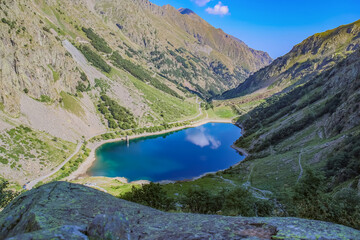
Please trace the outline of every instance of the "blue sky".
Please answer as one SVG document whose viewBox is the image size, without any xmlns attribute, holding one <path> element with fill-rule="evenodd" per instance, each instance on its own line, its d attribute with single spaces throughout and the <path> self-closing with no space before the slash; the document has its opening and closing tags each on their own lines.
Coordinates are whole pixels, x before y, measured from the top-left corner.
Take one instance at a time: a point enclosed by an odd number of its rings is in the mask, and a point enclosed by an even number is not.
<svg viewBox="0 0 360 240">
<path fill-rule="evenodd" d="M 285 54 L 290 51 L 293 46 L 308 37 L 318 32 L 320 32 L 353 22 L 360 19 L 360 0 L 220 0 L 149 0 L 160 6 L 169 4 L 177 8 L 183 7 L 191 9 L 215 27 L 221 28 L 226 32 L 242 40 L 251 47 L 256 49 L 265 51 L 269 53 L 271 57 L 276 58 Z"/>
</svg>

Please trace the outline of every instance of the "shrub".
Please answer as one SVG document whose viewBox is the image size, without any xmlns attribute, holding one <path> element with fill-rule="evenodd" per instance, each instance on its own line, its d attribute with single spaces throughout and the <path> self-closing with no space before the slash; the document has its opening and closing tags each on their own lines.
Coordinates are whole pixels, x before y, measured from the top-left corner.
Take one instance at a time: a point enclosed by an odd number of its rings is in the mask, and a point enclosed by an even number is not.
<svg viewBox="0 0 360 240">
<path fill-rule="evenodd" d="M 43 29 L 45 31 L 49 33 L 50 33 L 50 29 L 48 27 L 44 26 Z"/>
<path fill-rule="evenodd" d="M 2 23 L 7 24 L 10 28 L 11 29 L 15 28 L 16 24 L 16 21 L 11 21 L 4 18 L 2 18 L 1 21 Z"/>
<path fill-rule="evenodd" d="M 335 177 L 335 182 L 340 183 L 357 176 L 360 175 L 360 135 L 355 135 L 357 136 L 352 136 L 347 139 L 343 144 L 338 146 L 338 150 L 333 153 L 328 159 L 325 169 L 326 177 Z"/>
<path fill-rule="evenodd" d="M 91 41 L 92 46 L 98 51 L 106 53 L 108 53 L 108 54 L 112 52 L 112 49 L 110 48 L 105 40 L 97 34 L 90 28 L 85 28 L 83 27 L 82 29 L 87 36 Z"/>
<path fill-rule="evenodd" d="M 87 88 L 84 83 L 80 82 L 79 81 L 77 87 L 76 85 L 76 90 L 80 92 L 85 92 Z"/>
<path fill-rule="evenodd" d="M 257 199 L 253 197 L 252 193 L 241 187 L 230 190 L 223 190 L 216 194 L 212 194 L 206 190 L 202 189 L 189 189 L 185 196 L 180 200 L 183 206 L 183 210 L 191 212 L 207 214 L 215 214 L 221 211 L 223 215 L 239 216 L 237 215 L 248 216 L 270 216 L 274 208 L 274 204 L 269 200 L 263 200 Z"/>
<path fill-rule="evenodd" d="M 321 172 L 316 172 L 310 169 L 306 169 L 303 177 L 293 189 L 294 193 L 292 198 L 295 209 L 295 215 L 299 217 L 325 221 L 329 221 L 350 226 L 355 228 L 360 229 L 360 225 L 358 221 L 360 218 L 360 198 L 355 190 L 351 189 L 342 189 L 333 197 L 325 192 L 325 179 Z"/>
<path fill-rule="evenodd" d="M 104 116 L 108 121 L 108 126 L 111 128 L 118 128 L 118 127 L 125 130 L 128 129 L 135 128 L 137 125 L 135 121 L 135 119 L 132 113 L 127 109 L 121 106 L 115 101 L 110 98 L 104 94 L 102 94 L 100 98 L 102 102 L 98 105 L 98 109 Z"/>
<path fill-rule="evenodd" d="M 237 215 L 246 216 L 255 216 L 255 199 L 250 192 L 243 188 L 236 188 L 227 194 L 224 203 L 222 210 L 223 210 L 224 214 L 234 216 L 239 216 Z"/>
<path fill-rule="evenodd" d="M 45 103 L 51 102 L 51 98 L 49 96 L 45 95 L 41 95 L 40 100 L 40 102 L 47 102 Z"/>
<path fill-rule="evenodd" d="M 101 91 L 102 94 L 106 93 L 106 92 L 110 87 L 110 86 L 105 80 L 99 79 L 95 79 L 95 87 L 99 87 Z"/>
<path fill-rule="evenodd" d="M 123 199 L 141 204 L 154 208 L 161 210 L 167 211 L 173 209 L 175 209 L 174 202 L 171 198 L 167 197 L 166 193 L 162 188 L 161 184 L 152 183 L 141 186 L 143 187 L 137 188 L 133 186 L 131 191 L 124 194 L 120 196 L 119 197 Z"/>
<path fill-rule="evenodd" d="M 135 64 L 128 60 L 122 58 L 120 54 L 118 52 L 114 52 L 111 57 L 112 61 L 114 65 L 125 70 L 135 77 L 142 81 L 147 82 L 148 82 L 156 88 L 173 96 L 180 98 L 183 98 L 166 85 L 162 83 L 157 79 L 151 76 L 149 72 L 140 66 Z"/>
<path fill-rule="evenodd" d="M 11 202 L 15 197 L 19 195 L 19 193 L 12 191 L 7 189 L 9 185 L 9 183 L 8 181 L 0 180 L 0 208 L 3 208 Z"/>
<path fill-rule="evenodd" d="M 222 206 L 223 198 L 221 195 L 213 195 L 211 194 L 207 191 L 203 189 L 190 189 L 185 195 L 181 202 L 183 205 L 183 209 L 186 211 L 197 213 L 207 214 L 215 213 L 220 210 L 221 210 Z"/>
<path fill-rule="evenodd" d="M 1 157 L 0 158 L 0 163 L 4 164 L 5 165 L 9 163 L 8 159 Z"/>
<path fill-rule="evenodd" d="M 78 49 L 82 52 L 86 59 L 96 67 L 100 69 L 105 72 L 110 73 L 111 69 L 111 67 L 102 59 L 103 58 L 91 50 L 88 46 L 82 45 Z"/>
</svg>

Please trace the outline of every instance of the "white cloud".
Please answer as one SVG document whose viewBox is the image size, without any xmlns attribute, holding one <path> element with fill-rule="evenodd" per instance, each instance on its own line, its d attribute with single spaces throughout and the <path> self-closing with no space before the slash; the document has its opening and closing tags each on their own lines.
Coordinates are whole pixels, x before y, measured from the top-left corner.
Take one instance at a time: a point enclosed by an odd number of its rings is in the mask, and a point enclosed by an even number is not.
<svg viewBox="0 0 360 240">
<path fill-rule="evenodd" d="M 215 8 L 210 8 L 209 6 L 206 10 L 206 12 L 208 12 L 210 14 L 214 15 L 218 15 L 223 16 L 229 14 L 229 10 L 228 6 L 223 5 L 222 2 L 218 2 L 218 4 L 213 7 Z"/>
<path fill-rule="evenodd" d="M 212 136 L 208 134 L 205 132 L 206 130 L 205 128 L 201 126 L 202 127 L 190 129 L 186 130 L 186 140 L 202 148 L 208 146 L 210 146 L 211 149 L 216 149 L 220 147 L 221 146 L 221 142 Z"/>
<path fill-rule="evenodd" d="M 220 147 L 221 146 L 221 142 L 213 137 L 212 136 L 208 136 L 209 140 L 211 144 L 211 148 L 214 149 L 216 149 Z"/>
<path fill-rule="evenodd" d="M 198 6 L 202 7 L 206 5 L 206 4 L 210 2 L 210 0 L 195 0 L 195 2 Z"/>
</svg>

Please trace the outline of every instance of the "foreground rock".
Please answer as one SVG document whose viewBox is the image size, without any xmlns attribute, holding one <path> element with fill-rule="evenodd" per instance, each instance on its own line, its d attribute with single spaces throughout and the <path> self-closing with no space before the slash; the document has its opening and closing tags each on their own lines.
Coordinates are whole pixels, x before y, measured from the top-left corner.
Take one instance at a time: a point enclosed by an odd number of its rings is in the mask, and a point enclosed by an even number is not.
<svg viewBox="0 0 360 240">
<path fill-rule="evenodd" d="M 55 182 L 40 187 L 27 192 L 19 197 L 0 213 L 0 239 L 130 239 L 273 239 L 360 239 L 360 231 L 343 226 L 324 222 L 292 218 L 249 218 L 177 213 L 167 213 L 116 198 L 110 195 L 88 187 L 64 182 Z"/>
</svg>

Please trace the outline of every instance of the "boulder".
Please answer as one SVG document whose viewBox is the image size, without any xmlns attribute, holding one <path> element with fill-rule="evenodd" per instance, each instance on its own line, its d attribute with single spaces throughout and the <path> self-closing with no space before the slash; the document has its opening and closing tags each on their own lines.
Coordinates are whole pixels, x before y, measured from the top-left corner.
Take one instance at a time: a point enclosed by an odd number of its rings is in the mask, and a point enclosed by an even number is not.
<svg viewBox="0 0 360 240">
<path fill-rule="evenodd" d="M 167 213 L 134 203 L 123 200 L 89 187 L 65 182 L 53 182 L 24 193 L 7 206 L 0 214 L 0 239 L 143 239 L 275 239 L 360 239 L 360 231 L 348 227 L 326 222 L 293 218 L 257 218 L 233 217 L 214 215 L 206 215 L 186 213 Z"/>
</svg>

